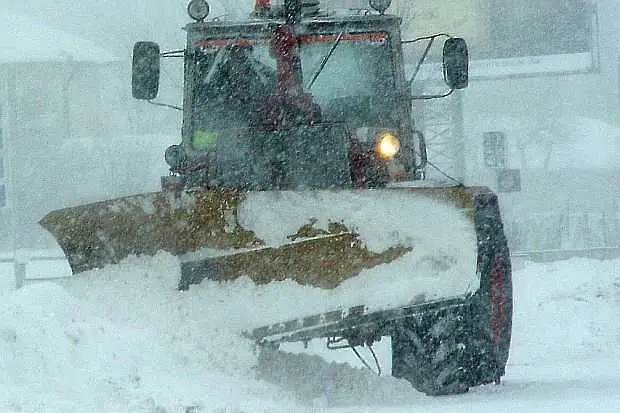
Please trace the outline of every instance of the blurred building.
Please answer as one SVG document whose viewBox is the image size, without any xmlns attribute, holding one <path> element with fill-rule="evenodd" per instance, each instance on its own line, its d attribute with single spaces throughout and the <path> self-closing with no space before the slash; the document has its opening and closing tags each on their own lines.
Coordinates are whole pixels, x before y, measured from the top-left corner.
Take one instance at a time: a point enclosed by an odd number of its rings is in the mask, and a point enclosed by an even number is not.
<svg viewBox="0 0 620 413">
<path fill-rule="evenodd" d="M 458 8 L 448 7 L 450 2 L 423 1 L 413 4 L 408 39 L 442 31 L 465 38 L 470 46 L 470 83 L 468 88 L 441 100 L 414 102 L 418 125 L 426 134 L 430 161 L 437 167 L 429 171 L 430 177 L 445 180 L 447 175 L 468 184 L 485 184 L 500 194 L 507 231 L 513 251 L 540 250 L 572 250 L 620 247 L 620 116 L 620 33 L 617 29 L 620 11 L 615 0 L 468 0 L 460 3 Z M 434 62 L 421 68 L 418 82 L 414 84 L 419 93 L 439 93 L 444 90 L 439 51 L 430 54 Z M 415 67 L 416 57 L 423 48 L 404 50 L 410 66 Z"/>
<path fill-rule="evenodd" d="M 62 159 L 63 152 L 67 152 L 67 144 L 78 138 L 89 137 L 99 139 L 109 134 L 114 116 L 107 108 L 107 102 L 114 99 L 109 87 L 118 69 L 118 60 L 115 56 L 93 43 L 64 32 L 47 27 L 40 22 L 3 10 L 0 16 L 0 42 L 2 49 L 0 56 L 0 249 L 5 250 L 33 240 L 17 228 L 32 226 L 39 216 L 58 199 L 59 183 L 73 179 L 66 172 L 56 168 L 55 163 L 70 163 L 71 159 Z"/>
</svg>

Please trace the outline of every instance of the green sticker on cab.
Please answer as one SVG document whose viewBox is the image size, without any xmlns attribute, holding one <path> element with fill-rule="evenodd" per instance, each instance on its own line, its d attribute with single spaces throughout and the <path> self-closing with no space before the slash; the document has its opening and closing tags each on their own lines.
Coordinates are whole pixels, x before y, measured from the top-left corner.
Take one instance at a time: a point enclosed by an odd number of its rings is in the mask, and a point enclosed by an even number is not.
<svg viewBox="0 0 620 413">
<path fill-rule="evenodd" d="M 219 135 L 219 133 L 215 132 L 199 130 L 194 133 L 192 137 L 192 145 L 194 149 L 201 150 L 211 149 L 216 146 Z"/>
</svg>

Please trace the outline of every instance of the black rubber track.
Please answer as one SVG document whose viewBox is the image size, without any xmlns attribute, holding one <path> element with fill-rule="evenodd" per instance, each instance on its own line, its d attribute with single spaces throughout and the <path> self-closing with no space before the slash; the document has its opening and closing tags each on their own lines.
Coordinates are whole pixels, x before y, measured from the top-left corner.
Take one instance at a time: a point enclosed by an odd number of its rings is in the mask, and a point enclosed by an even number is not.
<svg viewBox="0 0 620 413">
<path fill-rule="evenodd" d="M 418 390 L 430 395 L 441 395 L 463 393 L 473 386 L 499 381 L 504 374 L 510 346 L 512 321 L 512 288 L 510 256 L 503 230 L 497 199 L 494 194 L 485 193 L 474 197 L 474 217 L 478 242 L 478 252 L 477 263 L 480 276 L 480 288 L 468 301 L 466 305 L 456 308 L 429 311 L 419 316 L 400 321 L 394 327 L 392 334 L 392 376 L 406 379 Z"/>
</svg>

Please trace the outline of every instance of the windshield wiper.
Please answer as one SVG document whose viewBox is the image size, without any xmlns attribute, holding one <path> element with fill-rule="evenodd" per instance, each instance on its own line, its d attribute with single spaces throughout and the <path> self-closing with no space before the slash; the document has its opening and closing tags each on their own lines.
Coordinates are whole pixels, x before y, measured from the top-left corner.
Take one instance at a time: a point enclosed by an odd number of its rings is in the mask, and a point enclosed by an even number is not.
<svg viewBox="0 0 620 413">
<path fill-rule="evenodd" d="M 234 45 L 240 38 L 240 36 L 235 37 L 229 40 L 226 45 L 217 50 L 214 60 L 209 68 L 208 72 L 202 80 L 202 84 L 207 85 L 210 83 L 215 73 L 217 68 L 221 62 L 228 58 L 229 51 L 230 47 Z"/>
<path fill-rule="evenodd" d="M 228 46 L 226 46 L 219 49 L 216 53 L 214 60 L 209 69 L 205 77 L 203 78 L 202 83 L 205 85 L 211 84 L 210 83 L 216 70 L 220 63 L 224 60 L 224 56 L 227 54 L 227 50 Z"/>
<path fill-rule="evenodd" d="M 327 54 L 322 59 L 321 63 L 315 72 L 311 80 L 305 88 L 309 90 L 311 88 L 323 69 L 334 52 L 336 48 L 340 42 L 344 33 L 345 32 L 340 32 Z"/>
</svg>

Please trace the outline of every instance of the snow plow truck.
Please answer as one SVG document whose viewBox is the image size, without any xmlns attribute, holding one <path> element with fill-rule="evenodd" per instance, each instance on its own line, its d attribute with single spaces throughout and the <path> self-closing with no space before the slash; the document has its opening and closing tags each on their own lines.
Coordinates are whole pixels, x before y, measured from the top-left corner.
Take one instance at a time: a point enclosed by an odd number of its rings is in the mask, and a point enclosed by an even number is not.
<svg viewBox="0 0 620 413">
<path fill-rule="evenodd" d="M 323 10 L 316 0 L 257 0 L 253 11 L 242 21 L 210 17 L 206 0 L 190 0 L 187 10 L 192 21 L 185 26 L 187 41 L 184 49 L 163 53 L 155 42 L 139 41 L 133 49 L 132 96 L 150 102 L 158 96 L 160 59 L 173 56 L 184 58 L 184 88 L 181 142 L 164 151 L 170 174 L 162 178 L 162 191 L 137 195 L 52 211 L 41 220 L 41 225 L 55 236 L 75 274 L 113 264 L 131 255 L 150 255 L 162 250 L 178 256 L 181 268 L 178 288 L 182 291 L 202 282 L 220 282 L 246 277 L 259 284 L 287 281 L 335 292 L 320 310 L 244 332 L 262 349 L 272 349 L 285 342 L 306 342 L 318 338 L 326 339 L 329 347 L 370 346 L 383 337 L 390 336 L 392 352 L 392 375 L 409 381 L 415 389 L 433 395 L 463 393 L 473 386 L 499 381 L 504 374 L 510 344 L 512 312 L 511 263 L 496 195 L 485 187 L 431 183 L 424 178 L 428 162 L 424 137 L 412 118 L 413 101 L 427 102 L 428 96 L 415 96 L 404 68 L 403 45 L 414 41 L 442 41 L 443 75 L 448 93 L 468 86 L 468 52 L 465 40 L 440 33 L 411 41 L 401 39 L 401 18 L 387 13 L 390 0 L 371 0 L 364 10 Z M 346 294 L 353 288 L 359 295 Z"/>
</svg>

